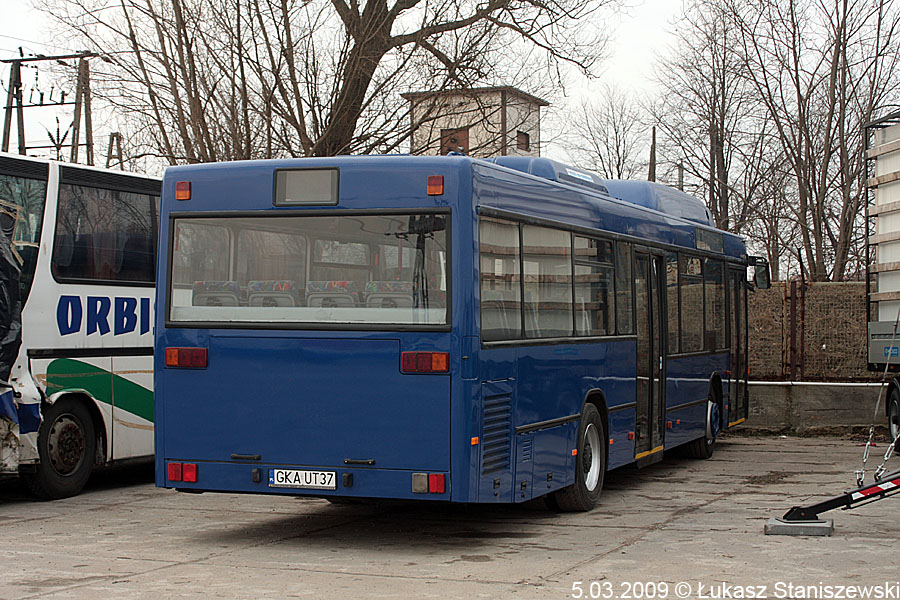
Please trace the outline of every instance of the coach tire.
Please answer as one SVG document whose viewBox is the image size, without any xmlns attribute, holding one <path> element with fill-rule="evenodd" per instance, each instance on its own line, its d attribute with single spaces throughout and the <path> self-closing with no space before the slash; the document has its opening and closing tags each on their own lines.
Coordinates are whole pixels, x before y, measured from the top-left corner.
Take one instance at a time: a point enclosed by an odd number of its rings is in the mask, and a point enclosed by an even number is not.
<svg viewBox="0 0 900 600">
<path fill-rule="evenodd" d="M 87 482 L 93 470 L 97 439 L 93 420 L 86 406 L 81 402 L 73 398 L 62 398 L 50 406 L 44 413 L 38 436 L 38 449 L 40 461 L 35 472 L 23 473 L 23 479 L 29 491 L 36 496 L 43 499 L 59 499 L 77 495 Z"/>
<path fill-rule="evenodd" d="M 711 392 L 707 400 L 706 421 L 706 430 L 704 436 L 695 440 L 687 445 L 687 455 L 692 458 L 703 459 L 708 459 L 712 457 L 720 428 L 721 414 L 720 404 Z"/>
<path fill-rule="evenodd" d="M 579 425 L 576 460 L 576 479 L 574 484 L 556 492 L 555 498 L 560 510 L 569 512 L 580 511 L 588 511 L 594 508 L 600 496 L 605 475 L 607 459 L 606 454 L 606 435 L 604 426 L 596 407 L 589 403 L 584 406 Z"/>
<path fill-rule="evenodd" d="M 889 398 L 888 415 L 888 423 L 890 436 L 892 441 L 896 441 L 900 432 L 900 392 L 898 392 L 897 388 L 892 388 Z M 899 449 L 895 445 L 895 451 Z"/>
</svg>

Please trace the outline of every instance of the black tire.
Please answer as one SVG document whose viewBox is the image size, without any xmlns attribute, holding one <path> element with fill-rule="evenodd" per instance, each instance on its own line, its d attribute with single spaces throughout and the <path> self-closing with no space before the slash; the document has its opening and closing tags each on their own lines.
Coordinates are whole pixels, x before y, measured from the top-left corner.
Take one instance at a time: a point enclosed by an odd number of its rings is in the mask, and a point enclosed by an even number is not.
<svg viewBox="0 0 900 600">
<path fill-rule="evenodd" d="M 28 491 L 40 499 L 59 499 L 77 495 L 83 489 L 91 474 L 94 464 L 97 442 L 93 419 L 84 403 L 74 398 L 63 398 L 48 407 L 44 412 L 37 443 L 40 461 L 35 471 L 21 474 Z"/>
<path fill-rule="evenodd" d="M 688 457 L 699 459 L 710 459 L 713 455 L 721 424 L 721 404 L 713 394 L 709 395 L 707 403 L 706 430 L 704 436 L 693 441 L 686 445 L 685 449 Z"/>
<path fill-rule="evenodd" d="M 576 464 L 576 483 L 554 493 L 554 498 L 560 510 L 569 512 L 588 511 L 595 507 L 600 496 L 607 466 L 607 449 L 605 428 L 597 408 L 589 403 L 584 406 L 579 425 Z"/>
<path fill-rule="evenodd" d="M 889 433 L 892 441 L 896 444 L 896 440 L 900 434 L 900 393 L 896 388 L 892 388 L 889 398 L 887 412 Z M 897 449 L 895 445 L 895 450 Z"/>
</svg>

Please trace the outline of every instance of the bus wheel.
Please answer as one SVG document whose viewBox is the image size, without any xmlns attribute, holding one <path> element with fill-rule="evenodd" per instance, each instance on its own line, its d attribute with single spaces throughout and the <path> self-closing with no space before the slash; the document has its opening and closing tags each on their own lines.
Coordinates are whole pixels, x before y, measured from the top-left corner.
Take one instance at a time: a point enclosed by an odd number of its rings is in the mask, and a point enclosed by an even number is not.
<svg viewBox="0 0 900 600">
<path fill-rule="evenodd" d="M 897 439 L 900 434 L 900 393 L 895 387 L 891 392 L 889 397 L 888 416 L 889 431 L 892 441 L 896 442 Z M 897 449 L 895 445 L 895 450 Z"/>
<path fill-rule="evenodd" d="M 588 511 L 594 508 L 600 496 L 606 469 L 606 436 L 604 426 L 596 407 L 588 402 L 584 408 L 581 416 L 578 437 L 576 463 L 576 480 L 574 484 L 555 493 L 555 500 L 562 511 Z"/>
<path fill-rule="evenodd" d="M 715 444 L 720 430 L 721 416 L 720 403 L 716 401 L 715 397 L 711 394 L 708 398 L 707 404 L 706 431 L 704 436 L 693 441 L 687 447 L 687 453 L 689 457 L 701 459 L 708 459 L 712 457 L 715 448 Z"/>
<path fill-rule="evenodd" d="M 48 499 L 58 499 L 77 495 L 87 483 L 93 468 L 97 442 L 93 420 L 84 404 L 72 398 L 63 398 L 51 405 L 44 413 L 38 436 L 39 463 L 35 472 L 23 473 L 23 479 L 29 491 L 39 498 Z"/>
</svg>

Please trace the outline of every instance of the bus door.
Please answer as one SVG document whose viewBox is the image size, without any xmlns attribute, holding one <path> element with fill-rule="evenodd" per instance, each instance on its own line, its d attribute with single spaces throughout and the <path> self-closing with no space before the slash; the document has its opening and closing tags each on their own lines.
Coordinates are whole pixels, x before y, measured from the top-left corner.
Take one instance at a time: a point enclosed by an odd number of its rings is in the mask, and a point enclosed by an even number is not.
<svg viewBox="0 0 900 600">
<path fill-rule="evenodd" d="M 635 287 L 637 335 L 635 458 L 640 466 L 654 462 L 661 458 L 664 440 L 665 396 L 665 343 L 666 337 L 665 280 L 664 256 L 637 250 L 635 254 Z"/>
<path fill-rule="evenodd" d="M 747 296 L 746 273 L 745 269 L 729 269 L 728 282 L 728 325 L 729 345 L 731 349 L 729 396 L 729 404 L 727 414 L 728 426 L 736 425 L 748 417 L 748 406 L 746 389 L 748 368 L 747 361 Z"/>
</svg>

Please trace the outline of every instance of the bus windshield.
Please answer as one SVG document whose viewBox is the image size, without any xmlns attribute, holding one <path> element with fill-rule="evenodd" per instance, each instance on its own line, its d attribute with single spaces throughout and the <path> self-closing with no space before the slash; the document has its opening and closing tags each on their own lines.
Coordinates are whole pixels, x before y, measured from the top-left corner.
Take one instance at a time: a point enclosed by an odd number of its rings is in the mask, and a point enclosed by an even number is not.
<svg viewBox="0 0 900 600">
<path fill-rule="evenodd" d="M 173 322 L 196 323 L 256 323 L 434 325 L 447 325 L 448 255 L 447 214 L 342 214 L 338 216 L 301 216 L 293 215 L 195 218 L 174 218 L 168 318 Z"/>
<path fill-rule="evenodd" d="M 0 174 L 0 223 L 5 239 L 2 243 L 10 243 L 21 269 L 20 284 L 20 297 L 23 304 L 27 298 L 33 279 L 37 259 L 46 194 L 47 181 Z"/>
</svg>

